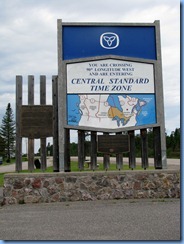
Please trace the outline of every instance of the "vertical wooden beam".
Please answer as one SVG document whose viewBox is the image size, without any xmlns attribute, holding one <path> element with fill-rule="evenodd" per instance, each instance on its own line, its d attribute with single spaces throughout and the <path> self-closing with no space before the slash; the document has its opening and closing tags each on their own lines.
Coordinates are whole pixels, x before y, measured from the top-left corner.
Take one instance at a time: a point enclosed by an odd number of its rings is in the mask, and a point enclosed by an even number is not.
<svg viewBox="0 0 184 244">
<path fill-rule="evenodd" d="M 47 155 L 46 142 L 46 138 L 41 138 L 40 141 L 41 155 L 41 170 L 44 171 L 46 170 L 47 166 Z"/>
<path fill-rule="evenodd" d="M 34 105 L 34 76 L 33 75 L 29 75 L 28 78 L 28 105 Z"/>
<path fill-rule="evenodd" d="M 46 138 L 42 138 L 40 139 L 41 149 L 41 170 L 44 171 L 46 170 L 47 166 L 47 157 L 46 142 Z M 40 103 L 41 105 L 45 105 L 46 103 L 46 76 L 40 76 Z"/>
<path fill-rule="evenodd" d="M 91 170 L 95 171 L 94 170 L 96 169 L 97 165 L 97 132 L 93 131 L 91 131 Z"/>
<path fill-rule="evenodd" d="M 116 167 L 119 171 L 120 170 L 123 168 L 123 154 L 122 153 L 118 153 L 117 155 L 116 153 Z M 115 134 L 119 135 L 117 134 L 123 134 L 121 132 L 119 132 Z"/>
<path fill-rule="evenodd" d="M 34 139 L 32 138 L 28 138 L 28 170 L 32 172 L 34 169 Z M 34 103 L 34 76 L 30 75 L 28 77 L 28 105 L 33 105 Z"/>
<path fill-rule="evenodd" d="M 21 128 L 21 115 L 22 97 L 22 76 L 16 76 L 16 171 L 20 172 L 22 169 L 22 145 Z"/>
<path fill-rule="evenodd" d="M 40 103 L 41 105 L 45 105 L 46 103 L 46 76 L 42 75 L 40 77 Z"/>
<path fill-rule="evenodd" d="M 52 94 L 53 112 L 53 171 L 55 172 L 59 172 L 59 149 L 58 132 L 58 78 L 57 76 L 53 76 L 52 79 Z"/>
<path fill-rule="evenodd" d="M 65 160 L 64 171 L 67 172 L 71 172 L 71 168 L 70 153 L 70 131 L 69 129 L 65 129 Z"/>
<path fill-rule="evenodd" d="M 123 168 L 123 154 L 122 153 L 118 153 L 117 155 L 116 153 L 116 167 L 119 171 L 120 170 Z"/>
<path fill-rule="evenodd" d="M 142 129 L 140 130 L 141 132 L 141 147 L 142 163 L 142 168 L 146 169 L 146 167 L 147 169 L 149 165 L 148 164 L 148 144 L 147 131 L 146 129 Z"/>
<path fill-rule="evenodd" d="M 110 165 L 110 155 L 108 154 L 104 154 L 103 159 L 103 164 L 104 168 L 103 166 L 104 170 L 108 171 L 107 170 L 109 169 Z"/>
<path fill-rule="evenodd" d="M 153 23 L 155 23 L 156 51 L 157 61 L 155 64 L 154 68 L 155 84 L 156 105 L 157 117 L 157 122 L 160 126 L 160 141 L 161 151 L 162 167 L 163 169 L 167 169 L 166 147 L 165 125 L 164 106 L 163 84 L 162 69 L 162 64 L 161 45 L 160 26 L 160 22 L 161 21 L 157 20 Z"/>
<path fill-rule="evenodd" d="M 161 144 L 161 140 L 160 127 L 155 127 L 153 128 L 154 142 L 154 163 L 155 169 L 162 169 L 162 159 Z"/>
<path fill-rule="evenodd" d="M 84 162 L 85 158 L 84 151 L 84 145 L 85 135 L 84 131 L 80 130 L 78 130 L 78 167 L 80 171 L 84 169 Z"/>
<path fill-rule="evenodd" d="M 28 138 L 28 170 L 32 172 L 34 171 L 34 139 L 30 138 Z"/>
<path fill-rule="evenodd" d="M 103 159 L 103 166 L 106 171 L 109 169 L 110 165 L 110 155 L 108 154 L 104 154 Z M 105 135 L 106 133 L 108 135 L 110 133 L 107 132 L 102 133 Z"/>
<path fill-rule="evenodd" d="M 133 171 L 134 168 L 136 168 L 136 154 L 135 139 L 135 134 L 133 130 L 132 131 L 128 131 L 129 137 L 130 146 L 129 159 L 129 169 L 130 167 Z"/>
<path fill-rule="evenodd" d="M 62 21 L 58 19 L 57 24 L 58 44 L 58 98 L 58 132 L 59 138 L 58 136 L 59 148 L 59 170 L 63 172 L 64 172 L 64 166 L 65 154 L 64 156 L 65 150 L 64 148 L 65 144 L 65 138 L 64 133 L 65 135 L 64 128 L 65 130 L 64 126 L 66 125 L 67 121 L 66 114 L 67 116 L 66 105 L 67 98 L 66 95 L 66 91 L 67 89 L 65 79 L 66 79 L 65 74 L 66 74 L 65 70 L 65 66 L 62 57 L 63 57 L 62 44 Z"/>
</svg>

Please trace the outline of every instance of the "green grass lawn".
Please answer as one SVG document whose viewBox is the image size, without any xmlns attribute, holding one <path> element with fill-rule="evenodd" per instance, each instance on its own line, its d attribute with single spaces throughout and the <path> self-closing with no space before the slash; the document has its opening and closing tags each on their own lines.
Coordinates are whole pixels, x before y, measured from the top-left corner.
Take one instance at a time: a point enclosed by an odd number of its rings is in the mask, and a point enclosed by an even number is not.
<svg viewBox="0 0 184 244">
<path fill-rule="evenodd" d="M 4 183 L 4 173 L 0 173 L 0 187 L 2 187 Z"/>
<path fill-rule="evenodd" d="M 79 172 L 78 166 L 78 162 L 71 162 L 71 172 Z M 46 173 L 53 172 L 53 166 L 49 167 L 44 172 L 39 169 L 35 169 L 33 173 Z M 5 173 L 0 173 L 0 187 L 2 187 L 4 183 L 4 174 L 7 174 Z M 108 171 L 118 170 L 116 168 L 116 164 L 110 164 L 110 169 L 109 167 Z M 99 167 L 94 171 L 104 171 L 103 167 L 103 163 L 99 163 Z M 85 164 L 84 169 L 83 173 L 84 172 L 93 171 L 88 168 L 87 164 Z M 122 171 L 127 170 L 131 170 L 128 165 L 123 165 L 123 167 Z M 136 165 L 138 166 L 134 169 L 137 170 L 143 170 L 141 166 L 140 165 Z M 22 170 L 20 174 L 23 173 L 30 173 L 30 171 L 26 170 Z M 147 169 L 148 170 L 152 170 L 155 168 L 152 166 Z"/>
</svg>

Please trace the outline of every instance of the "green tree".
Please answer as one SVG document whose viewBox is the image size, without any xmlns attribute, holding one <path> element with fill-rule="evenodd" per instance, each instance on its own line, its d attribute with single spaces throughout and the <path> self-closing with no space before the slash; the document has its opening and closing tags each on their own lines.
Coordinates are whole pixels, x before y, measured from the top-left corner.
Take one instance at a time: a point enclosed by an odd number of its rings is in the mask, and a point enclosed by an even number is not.
<svg viewBox="0 0 184 244">
<path fill-rule="evenodd" d="M 2 139 L 4 142 L 4 154 L 7 162 L 10 162 L 12 156 L 14 155 L 15 151 L 15 124 L 13 112 L 12 108 L 10 103 L 8 103 L 6 110 L 6 112 L 2 120 L 2 124 L 0 128 L 0 135 Z"/>
<path fill-rule="evenodd" d="M 5 143 L 4 139 L 0 136 L 0 157 L 1 155 L 4 159 L 5 153 Z"/>
<path fill-rule="evenodd" d="M 178 128 L 176 128 L 174 134 L 175 147 L 174 148 L 175 151 L 179 151 L 180 149 L 180 129 Z"/>
<path fill-rule="evenodd" d="M 149 128 L 147 133 L 148 139 L 148 157 L 154 157 L 154 136 L 153 129 L 151 128 Z"/>
<path fill-rule="evenodd" d="M 78 154 L 78 144 L 74 142 L 70 143 L 70 155 L 73 156 L 77 156 Z"/>
</svg>

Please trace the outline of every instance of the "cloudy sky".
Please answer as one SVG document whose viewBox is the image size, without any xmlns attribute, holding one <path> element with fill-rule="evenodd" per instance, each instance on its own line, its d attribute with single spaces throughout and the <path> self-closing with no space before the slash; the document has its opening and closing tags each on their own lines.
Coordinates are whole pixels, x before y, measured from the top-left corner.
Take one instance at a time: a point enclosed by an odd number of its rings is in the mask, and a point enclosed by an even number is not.
<svg viewBox="0 0 184 244">
<path fill-rule="evenodd" d="M 162 61 L 163 71 L 166 130 L 169 135 L 175 128 L 180 127 L 180 1 L 176 0 L 104 0 L 33 0 L 0 0 L 0 7 L 1 11 L 0 16 L 0 125 L 8 103 L 10 102 L 15 114 L 15 75 L 22 75 L 24 80 L 23 99 L 25 105 L 27 102 L 27 75 L 35 75 L 36 89 L 35 104 L 39 104 L 39 75 L 46 75 L 48 87 L 47 96 L 47 103 L 51 105 L 51 76 L 58 74 L 57 59 L 57 19 L 61 19 L 65 22 L 136 22 L 150 23 L 160 19 L 161 31 Z"/>
</svg>

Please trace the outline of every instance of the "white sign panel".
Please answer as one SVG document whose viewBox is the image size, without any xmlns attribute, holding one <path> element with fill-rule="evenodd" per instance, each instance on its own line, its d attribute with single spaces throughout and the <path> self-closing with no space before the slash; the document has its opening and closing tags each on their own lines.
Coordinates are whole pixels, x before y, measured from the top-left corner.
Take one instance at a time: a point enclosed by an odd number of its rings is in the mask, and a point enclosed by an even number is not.
<svg viewBox="0 0 184 244">
<path fill-rule="evenodd" d="M 153 64 L 126 61 L 111 59 L 107 59 L 103 60 L 85 62 L 68 64 L 67 65 L 67 93 L 70 94 L 107 94 L 117 94 L 121 93 L 132 94 L 143 94 L 154 93 L 154 73 Z"/>
</svg>

